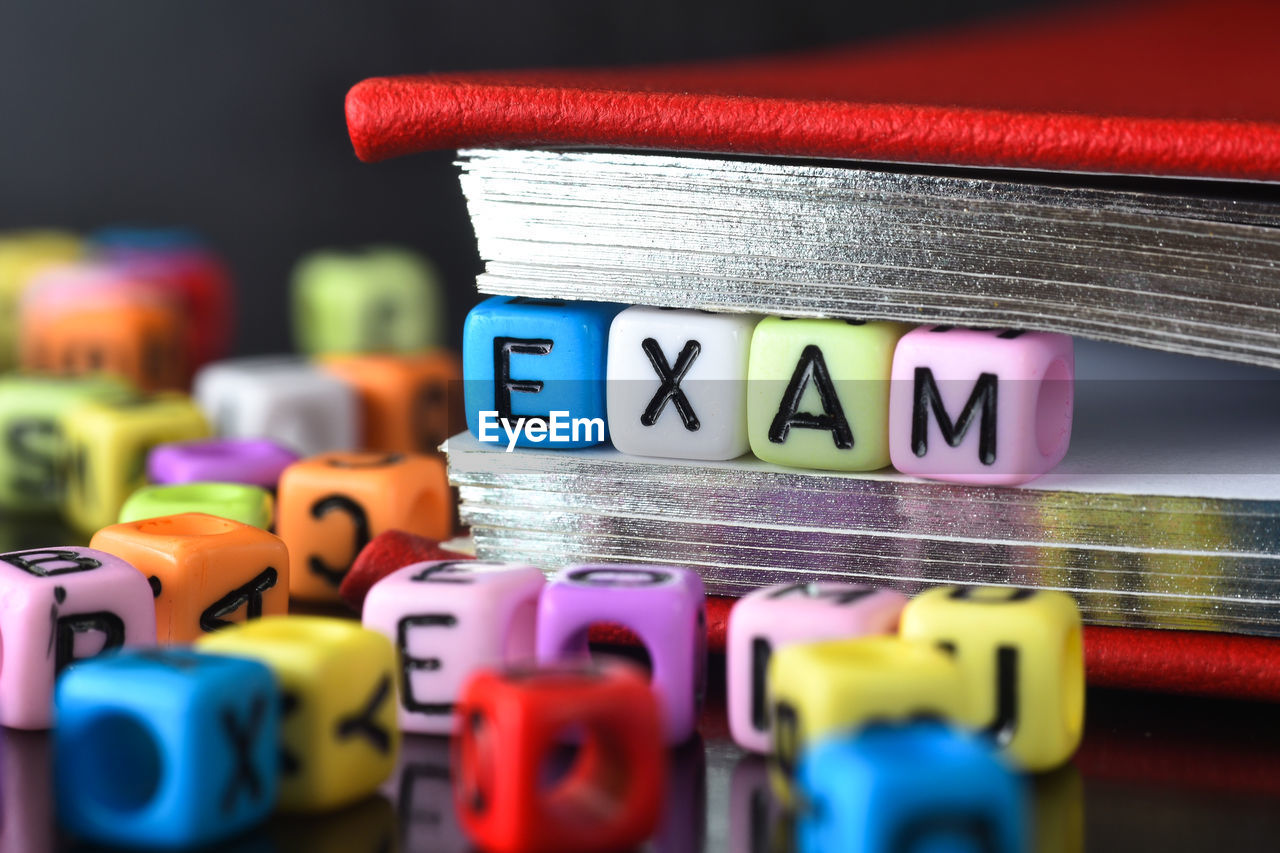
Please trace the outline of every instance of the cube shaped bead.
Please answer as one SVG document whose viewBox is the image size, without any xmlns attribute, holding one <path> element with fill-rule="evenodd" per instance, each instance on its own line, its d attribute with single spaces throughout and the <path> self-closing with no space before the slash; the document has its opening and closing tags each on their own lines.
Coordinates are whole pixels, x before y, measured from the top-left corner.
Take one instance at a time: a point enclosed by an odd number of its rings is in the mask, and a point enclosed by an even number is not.
<svg viewBox="0 0 1280 853">
<path fill-rule="evenodd" d="M 895 352 L 889 414 L 890 455 L 895 468 L 904 473 L 932 479 L 966 483 L 1011 485 L 1027 482 L 1057 466 L 1067 451 L 1072 425 L 1074 369 L 1073 339 L 1068 335 L 1034 332 L 959 329 L 943 326 L 925 326 L 904 335 Z"/>
<path fill-rule="evenodd" d="M 496 296 L 479 303 L 468 315 L 464 326 L 463 363 L 466 418 L 469 430 L 481 442 L 507 444 L 508 438 L 499 422 L 505 418 L 514 432 L 519 418 L 531 419 L 550 430 L 552 416 L 564 426 L 556 431 L 520 432 L 514 446 L 570 448 L 596 445 L 607 439 L 605 376 L 609 324 L 622 306 L 611 304 Z"/>
<path fill-rule="evenodd" d="M 140 398 L 88 402 L 69 408 L 62 417 L 62 430 L 67 442 L 68 470 L 64 509 L 68 521 L 80 531 L 90 532 L 116 522 L 121 507 L 128 496 L 146 484 L 146 458 L 151 448 L 161 443 L 202 438 L 209 434 L 208 421 L 189 398 L 175 392 Z"/>
<path fill-rule="evenodd" d="M 588 653 L 587 632 L 594 623 L 618 623 L 634 632 L 644 644 L 652 663 L 652 684 L 662 710 L 664 736 L 670 745 L 688 740 L 695 730 L 706 688 L 706 617 L 703 584 L 698 573 L 680 567 L 660 565 L 604 565 L 575 565 L 562 570 L 544 590 L 538 606 L 537 653 L 539 662 L 550 663 L 580 658 Z"/>
<path fill-rule="evenodd" d="M 133 848 L 182 847 L 212 843 L 238 834 L 268 816 L 276 798 L 279 758 L 279 693 L 269 668 L 255 661 L 170 649 L 116 654 L 75 666 L 59 681 L 56 698 L 58 723 L 54 733 L 55 780 L 59 819 L 70 832 L 88 841 Z"/>
<path fill-rule="evenodd" d="M 770 709 L 771 757 L 775 791 L 785 804 L 794 802 L 794 773 L 799 756 L 815 741 L 839 732 L 857 730 L 873 722 L 910 720 L 921 717 L 960 721 L 965 710 L 964 684 L 959 666 L 945 653 L 931 645 L 894 636 L 869 636 L 860 638 L 793 644 L 775 651 L 767 672 Z"/>
<path fill-rule="evenodd" d="M 270 528 L 273 520 L 274 501 L 270 493 L 263 488 L 237 483 L 207 482 L 146 486 L 133 493 L 126 501 L 120 512 L 119 523 L 190 512 L 203 513 L 240 522 L 266 530 Z"/>
<path fill-rule="evenodd" d="M 201 513 L 187 513 L 111 525 L 94 534 L 91 546 L 123 558 L 147 578 L 153 590 L 158 639 L 162 643 L 185 643 L 235 622 L 288 612 L 289 556 L 281 539 L 257 527 Z"/>
<path fill-rule="evenodd" d="M 795 467 L 852 471 L 875 470 L 889 465 L 888 420 L 890 381 L 895 345 L 910 327 L 901 323 L 769 317 L 760 322 L 752 335 L 748 390 L 748 428 L 752 452 L 763 461 Z"/>
<path fill-rule="evenodd" d="M 377 790 L 395 768 L 401 733 L 396 726 L 395 653 L 389 640 L 346 619 L 294 616 L 265 618 L 237 625 L 201 639 L 196 646 L 202 651 L 255 659 L 272 668 L 284 696 L 281 774 L 279 806 L 288 811 L 316 811 L 332 809 L 363 799 Z"/>
<path fill-rule="evenodd" d="M 302 359 L 284 356 L 262 356 L 214 362 L 201 369 L 195 377 L 194 396 L 222 438 L 269 438 L 304 456 L 326 452 L 352 450 L 359 444 L 359 408 L 355 392 L 345 383 Z"/>
<path fill-rule="evenodd" d="M 36 275 L 44 268 L 76 260 L 83 253 L 82 240 L 73 234 L 55 231 L 28 230 L 0 234 L 0 370 L 9 370 L 17 364 L 20 332 L 19 310 L 23 294 Z"/>
<path fill-rule="evenodd" d="M 800 762 L 797 785 L 809 807 L 802 812 L 797 825 L 798 853 L 824 853 L 835 850 L 889 851 L 935 849 L 982 850 L 994 853 L 1017 853 L 1029 849 L 1028 804 L 1023 784 L 979 738 L 930 722 L 903 726 L 877 725 L 857 734 L 840 736 L 815 744 Z"/>
<path fill-rule="evenodd" d="M 88 548 L 70 546 L 0 554 L 0 632 L 4 645 L 4 666 L 0 670 L 0 725 L 28 730 L 50 727 L 55 678 L 71 663 L 120 647 L 148 647 L 156 645 L 155 614 L 150 585 L 130 564 L 109 554 Z"/>
<path fill-rule="evenodd" d="M 479 846 L 497 853 L 566 853 L 629 848 L 647 838 L 657 826 L 662 806 L 666 758 L 657 703 L 642 674 L 627 665 L 587 665 L 504 672 L 479 671 L 468 683 L 459 702 L 460 732 L 454 741 L 453 763 L 458 813 L 468 835 Z M 568 734 L 581 739 L 579 757 L 557 784 L 545 784 L 545 766 Z"/>
<path fill-rule="evenodd" d="M 748 451 L 747 418 L 747 377 L 752 332 L 759 318 L 753 316 L 633 306 L 616 315 L 610 329 L 608 363 L 608 423 L 615 448 L 632 455 L 719 460 L 737 458 Z"/>
<path fill-rule="evenodd" d="M 477 669 L 529 663 L 536 658 L 536 620 L 539 596 L 545 583 L 541 570 L 531 566 L 468 560 L 418 562 L 388 575 L 371 587 L 363 605 L 363 624 L 389 638 L 399 650 L 400 726 L 406 732 L 448 734 L 456 730 L 455 704 L 467 679 Z"/>
<path fill-rule="evenodd" d="M 381 352 L 414 352 L 440 343 L 444 321 L 443 290 L 438 272 L 424 257 L 407 249 L 392 247 L 371 247 L 357 251 L 325 250 L 302 257 L 295 267 L 292 276 L 293 326 L 294 338 L 299 350 L 309 354 Z"/>
<path fill-rule="evenodd" d="M 0 462 L 0 507 L 11 512 L 48 512 L 58 508 L 64 495 L 67 458 L 66 442 L 62 430 L 62 417 L 70 409 L 83 402 L 121 400 L 132 395 L 124 381 L 106 377 L 61 378 L 53 377 L 7 376 L 0 379 Z"/>
<path fill-rule="evenodd" d="M 330 453 L 308 458 L 289 467 L 282 475 L 278 495 L 277 531 L 291 549 L 291 595 L 301 599 L 339 602 L 339 587 L 356 556 L 375 535 L 395 529 L 443 540 L 451 536 L 453 523 L 452 498 L 443 461 L 438 458 L 405 454 L 365 453 Z"/>
<path fill-rule="evenodd" d="M 294 451 L 271 439 L 210 439 L 199 441 L 170 443 L 156 446 L 148 456 L 147 469 L 149 479 L 154 483 L 165 485 L 195 482 L 230 482 L 257 486 L 274 491 L 284 469 L 301 458 Z"/>
<path fill-rule="evenodd" d="M 321 364 L 325 369 L 352 385 L 361 400 L 362 449 L 388 452 L 435 453 L 447 438 L 465 429 L 465 416 L 463 407 L 461 360 L 453 352 L 439 350 L 417 355 L 370 355 L 326 358 Z"/>
<path fill-rule="evenodd" d="M 730 613 L 726 645 L 726 667 L 729 727 L 734 740 L 743 748 L 763 753 L 770 749 L 767 698 L 767 676 L 770 658 L 775 650 L 791 643 L 894 633 L 907 597 L 897 592 L 847 582 L 781 584 L 757 590 L 737 601 Z"/>
<path fill-rule="evenodd" d="M 1073 599 L 1062 592 L 1001 587 L 946 587 L 933 588 L 915 597 L 902 612 L 901 636 L 941 647 L 953 655 L 967 683 L 968 700 L 962 721 L 992 736 L 1009 760 L 1030 771 L 1048 770 L 1067 761 L 1081 742 L 1084 719 L 1084 667 L 1081 614 Z"/>
</svg>

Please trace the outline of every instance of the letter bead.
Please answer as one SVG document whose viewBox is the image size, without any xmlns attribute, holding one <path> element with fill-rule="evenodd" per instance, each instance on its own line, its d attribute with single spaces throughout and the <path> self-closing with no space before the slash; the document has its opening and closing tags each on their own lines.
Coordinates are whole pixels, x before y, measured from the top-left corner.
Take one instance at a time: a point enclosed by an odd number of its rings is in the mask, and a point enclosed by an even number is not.
<svg viewBox="0 0 1280 853">
<path fill-rule="evenodd" d="M 1029 771 L 1045 771 L 1064 763 L 1073 754 L 1082 737 L 1084 718 L 1084 666 L 1081 616 L 1073 598 L 1061 592 L 1001 587 L 947 587 L 931 589 L 915 597 L 902 612 L 901 636 L 935 645 L 952 654 L 966 679 L 968 700 L 962 721 L 990 735 L 1010 760 Z"/>
<path fill-rule="evenodd" d="M 902 337 L 895 351 L 889 414 L 890 455 L 895 468 L 904 473 L 937 480 L 979 484 L 1014 485 L 1030 481 L 1058 465 L 1069 445 L 1073 411 L 1074 365 L 1073 339 L 1069 335 L 1011 330 L 958 329 L 946 326 L 923 326 Z"/>
<path fill-rule="evenodd" d="M 211 439 L 198 441 L 163 444 L 152 449 L 147 462 L 148 477 L 154 484 L 173 485 L 192 482 L 230 482 L 256 486 L 274 491 L 283 470 L 300 458 L 295 452 L 270 439 Z"/>
<path fill-rule="evenodd" d="M 544 423 L 552 412 L 567 412 L 567 419 L 606 419 L 605 368 L 610 322 L 622 307 L 614 304 L 495 296 L 480 303 L 468 314 L 464 327 L 463 361 L 465 405 L 468 428 L 480 441 L 487 441 L 480 427 L 483 412 L 496 412 L 496 419 L 507 419 L 513 432 L 518 418 L 533 418 Z M 607 439 L 603 429 L 590 428 L 553 442 L 547 437 L 535 442 L 522 430 L 515 446 L 568 448 L 592 446 Z M 508 439 L 500 424 L 489 429 L 490 443 L 507 445 Z"/>
<path fill-rule="evenodd" d="M 608 364 L 608 420 L 613 443 L 620 452 L 634 455 L 717 460 L 733 459 L 749 451 L 747 428 L 747 376 L 752 333 L 758 316 L 634 306 L 615 316 L 610 330 Z"/>
<path fill-rule="evenodd" d="M 776 794 L 786 805 L 794 802 L 794 775 L 797 762 L 809 745 L 832 734 L 857 730 L 875 722 L 933 718 L 958 721 L 964 712 L 964 684 L 959 666 L 945 653 L 928 644 L 902 639 L 896 636 L 869 636 L 783 646 L 773 654 L 767 674 L 771 719 L 771 766 Z"/>
<path fill-rule="evenodd" d="M 573 565 L 561 571 L 543 591 L 538 607 L 537 652 L 539 662 L 550 663 L 584 657 L 588 652 L 588 631 L 594 623 L 618 623 L 634 632 L 644 644 L 652 662 L 652 683 L 661 707 L 665 738 L 669 744 L 680 744 L 694 733 L 706 686 L 706 621 L 704 588 L 699 574 L 688 569 L 663 565 Z"/>
<path fill-rule="evenodd" d="M 290 548 L 292 563 L 291 596 L 316 601 L 340 601 L 339 588 L 355 558 L 372 538 L 392 528 L 437 539 L 449 538 L 453 525 L 453 502 L 443 461 L 435 457 L 388 453 L 327 453 L 306 459 L 289 467 L 281 477 L 278 495 L 277 531 Z"/>
<path fill-rule="evenodd" d="M 793 643 L 891 633 L 897 630 L 898 617 L 908 597 L 898 592 L 849 583 L 780 584 L 755 591 L 736 602 L 729 616 L 726 647 L 726 666 L 729 727 L 734 740 L 743 748 L 763 753 L 770 749 L 766 675 L 774 650 Z"/>
<path fill-rule="evenodd" d="M 770 317 L 761 321 L 752 335 L 748 392 L 748 426 L 752 452 L 763 461 L 795 467 L 862 472 L 889 466 L 888 419 L 890 380 L 895 347 L 910 326 L 900 323 Z"/>
<path fill-rule="evenodd" d="M 539 596 L 546 580 L 536 567 L 471 560 L 419 562 L 392 573 L 372 586 L 363 605 L 363 624 L 379 632 L 395 644 L 400 656 L 400 727 L 410 733 L 449 734 L 457 729 L 453 706 L 473 670 L 531 663 L 535 658 L 535 628 Z"/>
<path fill-rule="evenodd" d="M 320 811 L 348 805 L 370 795 L 391 775 L 396 763 L 401 734 L 396 726 L 395 651 L 383 636 L 344 619 L 292 616 L 254 620 L 202 638 L 197 645 L 201 651 L 250 658 L 264 663 L 274 672 L 283 694 L 283 737 L 279 807 L 289 811 Z"/>
<path fill-rule="evenodd" d="M 447 438 L 465 429 L 461 360 L 452 352 L 440 350 L 416 355 L 370 355 L 326 358 L 321 364 L 325 369 L 351 385 L 359 396 L 362 414 L 363 433 L 361 447 L 368 450 L 391 452 L 435 453 Z"/>
<path fill-rule="evenodd" d="M 136 491 L 127 499 L 121 510 L 119 521 L 126 522 L 190 512 L 199 512 L 236 521 L 268 530 L 272 524 L 274 501 L 270 493 L 260 487 L 234 483 L 206 482 L 147 486 Z"/>
<path fill-rule="evenodd" d="M 482 670 L 468 683 L 459 702 L 460 732 L 454 743 L 453 760 L 457 809 L 466 833 L 479 847 L 498 853 L 568 853 L 631 848 L 652 834 L 660 819 L 666 768 L 658 706 L 642 675 L 626 664 L 511 671 L 503 674 Z M 549 785 L 543 779 L 546 763 L 569 736 L 580 744 L 575 760 L 559 781 Z"/>
<path fill-rule="evenodd" d="M 77 530 L 88 533 L 116 522 L 127 497 L 146 484 L 146 458 L 151 448 L 161 443 L 204 438 L 209 434 L 209 425 L 200 411 L 188 397 L 173 392 L 148 397 L 86 402 L 68 409 L 62 416 L 62 430 L 67 442 L 68 471 L 63 510 L 67 519 Z"/>
<path fill-rule="evenodd" d="M 0 370 L 11 370 L 17 362 L 20 325 L 19 308 L 23 294 L 36 276 L 46 267 L 76 260 L 83 252 L 81 239 L 73 234 L 48 230 L 28 230 L 0 233 Z"/>
<path fill-rule="evenodd" d="M 130 848 L 186 847 L 213 843 L 239 834 L 268 816 L 276 797 L 279 759 L 279 693 L 270 670 L 256 661 L 210 655 L 175 649 L 157 649 L 106 656 L 72 667 L 58 683 L 54 737 L 55 788 L 59 819 L 68 831 L 87 841 Z"/>
<path fill-rule="evenodd" d="M 200 513 L 187 513 L 112 525 L 95 533 L 90 546 L 125 559 L 147 578 L 153 593 L 158 638 L 161 643 L 185 643 L 236 622 L 268 615 L 284 615 L 288 608 L 289 562 L 287 549 L 280 539 L 267 531 L 231 520 Z"/>
<path fill-rule="evenodd" d="M 260 356 L 214 362 L 201 369 L 195 377 L 194 396 L 222 438 L 270 438 L 304 456 L 357 448 L 359 441 L 359 409 L 356 394 L 347 384 L 302 359 L 286 356 Z"/>
<path fill-rule="evenodd" d="M 0 554 L 0 633 L 4 646 L 4 660 L 0 672 L 0 724 L 12 728 L 39 729 L 51 726 L 55 677 L 76 661 L 120 647 L 148 647 L 156 645 L 156 625 L 150 585 L 132 566 L 110 554 L 87 548 L 70 546 Z"/>
<path fill-rule="evenodd" d="M 992 853 L 1020 853 L 1029 848 L 1028 799 L 1021 781 L 996 758 L 989 746 L 971 734 L 954 731 L 934 722 L 908 725 L 876 725 L 857 734 L 840 736 L 816 743 L 802 759 L 798 771 L 798 788 L 807 806 L 799 815 L 797 826 L 798 853 L 819 853 L 854 849 L 875 853 L 915 850 L 980 850 Z"/>
</svg>

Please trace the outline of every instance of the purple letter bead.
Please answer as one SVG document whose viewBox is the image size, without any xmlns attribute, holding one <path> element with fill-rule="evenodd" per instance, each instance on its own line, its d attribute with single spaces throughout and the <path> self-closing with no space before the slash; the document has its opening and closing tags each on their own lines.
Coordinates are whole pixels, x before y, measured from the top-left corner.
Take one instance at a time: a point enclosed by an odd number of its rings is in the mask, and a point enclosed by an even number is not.
<svg viewBox="0 0 1280 853">
<path fill-rule="evenodd" d="M 539 662 L 553 662 L 587 654 L 587 629 L 598 623 L 619 623 L 641 637 L 652 662 L 652 685 L 662 708 L 666 741 L 671 744 L 683 743 L 695 730 L 705 688 L 706 630 L 705 600 L 701 576 L 686 568 L 658 565 L 571 565 L 543 589 L 539 604 L 537 632 L 537 654 Z"/>
<path fill-rule="evenodd" d="M 231 482 L 258 486 L 267 489 L 275 489 L 281 472 L 300 457 L 291 450 L 270 439 L 212 439 L 198 441 L 162 444 L 152 450 L 148 459 L 148 478 L 153 483 L 166 485 L 193 482 Z"/>
</svg>

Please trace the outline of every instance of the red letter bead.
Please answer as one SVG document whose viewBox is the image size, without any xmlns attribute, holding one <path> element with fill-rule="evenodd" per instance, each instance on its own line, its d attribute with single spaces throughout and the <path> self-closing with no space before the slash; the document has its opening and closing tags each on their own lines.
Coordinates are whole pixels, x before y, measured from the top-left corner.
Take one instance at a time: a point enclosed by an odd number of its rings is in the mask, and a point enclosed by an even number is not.
<svg viewBox="0 0 1280 853">
<path fill-rule="evenodd" d="M 665 782 L 666 757 L 657 702 L 642 674 L 623 664 L 590 665 L 497 673 L 483 670 L 468 683 L 458 705 L 460 732 L 453 745 L 457 806 L 464 828 L 478 845 L 495 853 L 562 853 L 627 848 L 645 840 L 658 826 Z M 542 778 L 545 764 L 555 750 L 574 738 L 579 748 L 570 768 L 549 787 Z"/>
</svg>

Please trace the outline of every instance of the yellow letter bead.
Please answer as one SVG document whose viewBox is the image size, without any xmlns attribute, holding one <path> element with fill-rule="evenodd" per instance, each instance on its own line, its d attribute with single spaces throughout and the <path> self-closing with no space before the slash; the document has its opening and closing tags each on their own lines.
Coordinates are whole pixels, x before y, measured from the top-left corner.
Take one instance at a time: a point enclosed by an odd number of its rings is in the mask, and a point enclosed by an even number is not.
<svg viewBox="0 0 1280 853">
<path fill-rule="evenodd" d="M 395 653 L 389 639 L 350 620 L 321 617 L 270 617 L 240 624 L 202 638 L 197 644 L 202 651 L 256 659 L 273 669 L 284 696 L 280 795 L 278 805 L 282 810 L 312 812 L 340 807 L 371 795 L 394 772 L 400 740 L 396 717 Z"/>
<path fill-rule="evenodd" d="M 904 638 L 932 643 L 953 654 L 966 679 L 967 706 L 963 723 L 992 735 L 1007 757 L 1028 771 L 1042 771 L 1061 765 L 1074 753 L 1082 737 L 1084 712 L 1084 671 L 1081 615 L 1072 597 L 1059 592 L 1001 587 L 951 587 L 934 588 L 915 597 L 902 612 L 900 631 Z"/>
<path fill-rule="evenodd" d="M 797 761 L 809 743 L 829 735 L 856 730 L 872 722 L 899 721 L 923 717 L 957 721 L 964 710 L 963 680 L 958 665 L 944 652 L 926 643 L 909 641 L 893 636 L 873 636 L 784 646 L 775 652 L 770 662 L 767 676 L 772 744 L 771 766 L 775 789 L 784 804 L 792 802 L 792 780 Z"/>
</svg>

